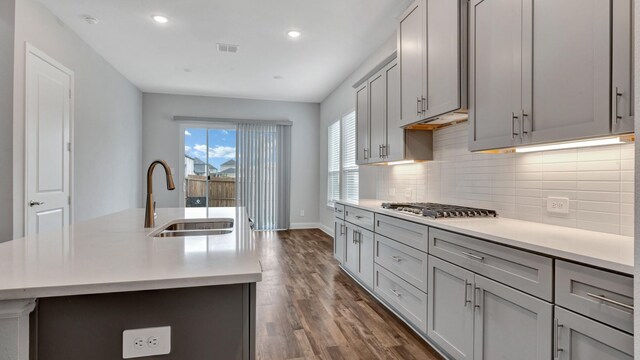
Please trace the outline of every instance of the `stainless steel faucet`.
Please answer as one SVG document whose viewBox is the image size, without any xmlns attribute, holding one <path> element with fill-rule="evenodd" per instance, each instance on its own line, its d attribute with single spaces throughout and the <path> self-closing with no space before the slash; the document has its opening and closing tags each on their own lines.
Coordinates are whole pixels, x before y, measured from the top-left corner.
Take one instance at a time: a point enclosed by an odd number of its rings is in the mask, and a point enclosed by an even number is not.
<svg viewBox="0 0 640 360">
<path fill-rule="evenodd" d="M 154 169 L 157 165 L 161 165 L 164 169 L 166 177 L 167 186 L 167 190 L 171 191 L 175 189 L 175 185 L 173 179 L 172 173 L 167 163 L 163 160 L 154 160 L 150 165 L 147 172 L 147 193 L 145 213 L 145 228 L 151 228 L 155 227 L 155 203 L 153 199 L 153 188 L 152 177 Z"/>
</svg>

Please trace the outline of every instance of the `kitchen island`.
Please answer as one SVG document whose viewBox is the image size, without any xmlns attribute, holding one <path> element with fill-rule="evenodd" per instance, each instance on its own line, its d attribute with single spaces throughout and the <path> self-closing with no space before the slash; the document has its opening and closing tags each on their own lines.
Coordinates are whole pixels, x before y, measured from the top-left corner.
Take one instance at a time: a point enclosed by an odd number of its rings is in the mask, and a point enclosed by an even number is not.
<svg viewBox="0 0 640 360">
<path fill-rule="evenodd" d="M 111 315 L 114 320 L 125 315 L 131 318 L 131 312 L 146 312 L 144 307 L 133 308 L 121 305 L 139 301 L 148 301 L 155 293 L 168 302 L 178 299 L 182 289 L 189 297 L 216 298 L 216 306 L 222 308 L 218 302 L 238 304 L 243 308 L 242 324 L 217 324 L 231 329 L 236 325 L 242 329 L 243 348 L 239 350 L 242 358 L 254 358 L 255 310 L 255 283 L 261 281 L 262 273 L 248 219 L 243 208 L 181 208 L 177 209 L 158 209 L 155 229 L 144 229 L 144 209 L 133 209 L 68 226 L 59 231 L 29 236 L 0 244 L 0 360 L 30 360 L 29 352 L 38 352 L 37 344 L 49 335 L 34 330 L 34 324 L 40 327 L 38 307 L 46 302 L 50 309 L 70 311 L 69 316 L 81 316 L 82 312 L 74 313 L 75 309 L 62 308 L 60 304 L 69 304 L 79 300 L 85 310 L 95 310 L 92 305 L 99 302 L 106 304 L 104 309 L 114 309 Z M 183 219 L 232 219 L 233 225 L 226 234 L 204 236 L 150 237 L 168 223 Z M 162 322 L 162 315 L 182 305 L 159 302 L 148 309 L 160 318 L 148 326 L 171 326 Z M 146 326 L 144 322 L 132 321 L 132 327 L 126 326 L 111 337 L 121 339 L 118 351 L 122 355 L 122 330 Z M 226 294 L 240 295 L 242 298 L 225 300 L 220 298 Z M 211 289 L 215 293 L 202 294 L 193 289 Z M 196 300 L 184 303 L 192 312 Z M 96 349 L 93 359 L 97 359 L 101 350 Z M 150 319 L 149 314 L 141 314 L 141 318 Z M 173 340 L 185 338 L 178 333 Z"/>
</svg>

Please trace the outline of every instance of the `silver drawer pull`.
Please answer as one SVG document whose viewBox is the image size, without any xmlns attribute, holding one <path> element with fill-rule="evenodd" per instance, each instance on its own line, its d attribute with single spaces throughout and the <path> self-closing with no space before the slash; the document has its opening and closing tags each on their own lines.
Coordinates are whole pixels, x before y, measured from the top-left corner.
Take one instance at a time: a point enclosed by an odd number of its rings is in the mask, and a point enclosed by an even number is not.
<svg viewBox="0 0 640 360">
<path fill-rule="evenodd" d="M 356 215 L 355 218 L 359 220 L 363 219 L 365 217 Z"/>
<path fill-rule="evenodd" d="M 460 252 L 464 255 L 475 260 L 479 261 L 483 261 L 484 259 L 484 257 L 476 255 L 471 253 L 465 252 Z"/>
<path fill-rule="evenodd" d="M 342 210 L 336 209 L 335 210 L 336 212 L 340 213 L 344 212 Z"/>
<path fill-rule="evenodd" d="M 634 310 L 634 306 L 622 303 L 608 298 L 603 295 L 598 295 L 591 293 L 587 293 L 587 295 L 593 298 L 613 305 L 618 306 L 631 311 L 632 313 Z"/>
<path fill-rule="evenodd" d="M 397 262 L 401 262 L 403 259 L 402 257 L 396 256 L 391 256 L 392 259 Z"/>
<path fill-rule="evenodd" d="M 391 290 L 397 297 L 401 297 L 403 295 L 397 291 L 398 290 L 393 289 Z"/>
<path fill-rule="evenodd" d="M 563 325 L 559 323 L 558 319 L 554 319 L 555 330 L 554 349 L 554 359 L 559 359 L 559 353 L 564 351 L 565 350 L 561 348 L 559 344 L 559 337 L 560 329 L 564 327 Z"/>
</svg>

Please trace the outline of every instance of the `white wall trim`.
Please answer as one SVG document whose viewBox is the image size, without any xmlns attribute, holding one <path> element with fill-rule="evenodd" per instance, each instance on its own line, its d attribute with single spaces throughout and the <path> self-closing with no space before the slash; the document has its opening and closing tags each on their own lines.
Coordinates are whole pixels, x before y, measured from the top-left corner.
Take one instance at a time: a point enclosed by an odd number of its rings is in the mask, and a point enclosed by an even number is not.
<svg viewBox="0 0 640 360">
<path fill-rule="evenodd" d="M 35 309 L 35 299 L 25 299 L 23 300 L 14 300 L 0 301 L 0 339 L 0 355 L 2 359 L 21 360 L 29 360 L 29 314 Z"/>
<path fill-rule="evenodd" d="M 318 223 L 291 223 L 290 225 L 290 229 L 318 229 L 320 228 L 320 224 Z"/>
</svg>

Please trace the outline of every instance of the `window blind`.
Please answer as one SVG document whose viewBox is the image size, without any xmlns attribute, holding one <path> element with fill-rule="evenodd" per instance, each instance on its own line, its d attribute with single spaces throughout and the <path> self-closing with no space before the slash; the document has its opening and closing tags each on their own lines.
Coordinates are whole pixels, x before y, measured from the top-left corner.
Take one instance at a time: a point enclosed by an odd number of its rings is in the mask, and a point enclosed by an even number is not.
<svg viewBox="0 0 640 360">
<path fill-rule="evenodd" d="M 340 199 L 340 150 L 341 146 L 340 141 L 340 121 L 336 121 L 328 127 L 328 173 L 327 196 L 328 205 L 333 205 L 334 201 Z"/>
<path fill-rule="evenodd" d="M 359 197 L 359 174 L 358 167 L 356 164 L 356 116 L 355 111 L 344 116 L 341 121 L 342 125 L 342 199 L 357 201 Z"/>
</svg>

